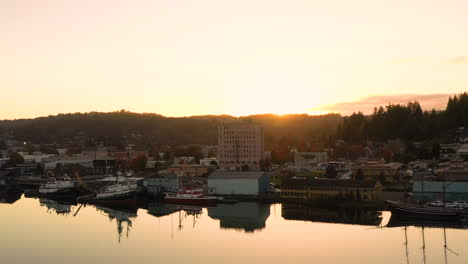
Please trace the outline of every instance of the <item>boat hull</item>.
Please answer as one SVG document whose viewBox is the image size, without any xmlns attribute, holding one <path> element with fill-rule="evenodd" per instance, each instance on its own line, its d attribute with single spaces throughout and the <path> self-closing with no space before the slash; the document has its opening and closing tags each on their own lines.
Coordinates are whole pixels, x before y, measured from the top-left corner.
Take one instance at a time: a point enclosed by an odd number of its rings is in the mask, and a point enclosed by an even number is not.
<svg viewBox="0 0 468 264">
<path fill-rule="evenodd" d="M 427 207 L 423 207 L 416 205 L 409 204 L 393 201 L 386 201 L 389 208 L 393 215 L 394 214 L 399 215 L 416 217 L 433 218 L 457 218 L 462 216 L 462 210 L 451 208 Z"/>
<path fill-rule="evenodd" d="M 79 202 L 83 202 L 100 205 L 112 208 L 118 208 L 133 209 L 137 207 L 137 201 L 136 196 L 134 192 L 130 193 L 128 193 L 111 196 L 103 198 L 99 198 L 87 196 L 79 197 L 78 200 Z"/>
<path fill-rule="evenodd" d="M 64 188 L 60 189 L 55 189 L 57 190 L 49 189 L 40 189 L 38 193 L 38 196 L 45 197 L 50 197 L 55 198 L 53 197 L 60 198 L 75 198 L 78 196 L 78 192 L 76 188 Z"/>
</svg>

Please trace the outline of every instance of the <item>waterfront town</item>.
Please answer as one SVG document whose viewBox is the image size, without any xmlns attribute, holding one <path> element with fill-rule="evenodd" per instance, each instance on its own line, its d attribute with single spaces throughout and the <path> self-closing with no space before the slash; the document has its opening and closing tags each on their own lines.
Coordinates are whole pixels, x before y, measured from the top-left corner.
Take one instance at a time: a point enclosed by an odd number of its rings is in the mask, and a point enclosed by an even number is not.
<svg viewBox="0 0 468 264">
<path fill-rule="evenodd" d="M 431 209 L 448 210 L 461 209 L 455 214 L 464 218 L 464 209 L 468 194 L 468 129 L 460 125 L 452 132 L 451 141 L 432 145 L 428 151 L 425 142 L 413 142 L 411 146 L 421 145 L 419 152 L 426 150 L 425 159 L 409 158 L 395 158 L 407 152 L 408 144 L 396 138 L 385 142 L 369 141 L 364 145 L 351 145 L 345 154 L 338 154 L 348 142 L 338 138 L 322 149 L 311 147 L 305 152 L 303 146 L 289 145 L 280 162 L 277 149 L 267 149 L 265 142 L 265 127 L 261 123 L 250 120 L 218 122 L 216 134 L 217 145 L 190 144 L 159 147 L 162 151 L 157 149 L 139 148 L 136 140 L 129 140 L 116 146 L 98 142 L 92 147 L 86 147 L 86 138 L 79 135 L 63 144 L 19 140 L 12 130 L 4 129 L 0 139 L 0 174 L 2 195 L 22 193 L 28 197 L 40 197 L 120 208 L 131 208 L 152 201 L 174 204 L 206 206 L 211 207 L 217 204 L 250 201 L 309 205 L 319 207 L 335 206 L 372 208 L 382 210 L 392 208 L 399 213 L 418 214 L 403 208 L 394 208 L 396 202 L 400 206 L 408 204 L 420 205 Z"/>
</svg>

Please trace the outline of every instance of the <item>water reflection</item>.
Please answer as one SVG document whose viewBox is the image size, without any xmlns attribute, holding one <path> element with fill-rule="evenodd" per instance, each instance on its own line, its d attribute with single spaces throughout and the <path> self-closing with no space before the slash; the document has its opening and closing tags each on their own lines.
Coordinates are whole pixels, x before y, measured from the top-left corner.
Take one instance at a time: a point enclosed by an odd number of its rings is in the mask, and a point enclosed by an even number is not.
<svg viewBox="0 0 468 264">
<path fill-rule="evenodd" d="M 42 198 L 39 198 L 40 205 L 45 207 L 47 208 L 47 212 L 51 213 L 55 213 L 59 215 L 68 215 L 70 214 L 72 209 L 72 205 L 76 205 L 77 204 L 69 201 L 59 201 L 40 197 Z"/>
<path fill-rule="evenodd" d="M 318 222 L 351 224 L 366 225 L 379 226 L 382 220 L 380 212 L 375 209 L 358 208 L 354 207 L 340 208 L 316 208 L 294 204 L 282 204 L 282 217 L 287 220 L 296 220 Z"/>
<path fill-rule="evenodd" d="M 436 220 L 413 219 L 394 216 L 382 222 L 381 211 L 355 208 L 326 209 L 287 204 L 272 205 L 249 202 L 242 202 L 235 204 L 221 204 L 212 208 L 171 205 L 160 203 L 141 203 L 140 208 L 133 210 L 125 210 L 100 206 L 74 204 L 70 202 L 39 198 L 23 198 L 10 205 L 0 204 L 0 214 L 16 216 L 0 218 L 0 232 L 4 238 L 0 242 L 0 251 L 3 263 L 152 263 L 156 262 L 167 263 L 216 263 L 221 257 L 225 263 L 366 263 L 466 263 L 465 251 L 468 232 L 466 223 Z M 86 252 L 70 262 L 68 257 L 77 251 Z M 58 248 L 65 252 L 61 255 L 54 254 Z M 37 243 L 47 236 L 47 243 Z M 384 216 L 390 216 L 390 212 L 383 212 Z M 175 233 L 178 239 L 171 239 Z"/>
<path fill-rule="evenodd" d="M 22 192 L 22 191 L 15 188 L 14 187 L 0 186 L 0 203 L 11 204 L 15 203 L 15 202 L 21 198 Z"/>
<path fill-rule="evenodd" d="M 120 210 L 102 206 L 98 205 L 95 205 L 97 211 L 101 212 L 108 216 L 109 221 L 112 222 L 115 220 L 117 225 L 118 241 L 120 243 L 122 235 L 124 228 L 124 224 L 126 227 L 126 237 L 128 238 L 130 230 L 132 226 L 132 219 L 136 218 L 137 216 L 137 211 L 125 210 L 120 209 Z"/>
<path fill-rule="evenodd" d="M 226 229 L 231 229 L 238 230 L 246 232 L 252 232 L 266 228 L 266 221 L 270 214 L 270 205 L 251 202 L 240 202 L 235 204 L 218 204 L 217 206 L 212 208 L 208 208 L 208 216 L 214 219 L 220 220 L 220 227 Z"/>
</svg>

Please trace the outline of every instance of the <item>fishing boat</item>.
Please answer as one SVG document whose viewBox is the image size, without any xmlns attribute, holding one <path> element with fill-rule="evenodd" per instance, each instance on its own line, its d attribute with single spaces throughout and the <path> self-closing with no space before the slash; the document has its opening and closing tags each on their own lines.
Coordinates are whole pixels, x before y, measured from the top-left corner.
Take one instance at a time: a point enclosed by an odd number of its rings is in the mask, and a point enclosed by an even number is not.
<svg viewBox="0 0 468 264">
<path fill-rule="evenodd" d="M 139 190 L 137 182 L 129 182 L 125 183 L 118 182 L 106 186 L 94 194 L 89 195 L 85 196 L 81 196 L 77 198 L 78 201 L 96 204 L 113 207 L 122 208 L 134 208 L 137 206 L 136 201 L 136 195 Z"/>
<path fill-rule="evenodd" d="M 164 197 L 164 201 L 171 204 L 189 205 L 210 206 L 215 206 L 217 201 L 217 197 L 211 196 L 206 196 L 203 194 L 201 189 L 185 189 L 175 193 L 169 193 Z"/>
<path fill-rule="evenodd" d="M 395 201 L 387 200 L 386 202 L 392 214 L 404 215 L 408 215 L 420 217 L 432 217 L 453 218 L 457 218 L 466 215 L 465 209 L 461 208 L 434 207 L 427 206 L 423 206 L 415 204 L 406 203 Z"/>
<path fill-rule="evenodd" d="M 55 178 L 51 177 L 44 183 L 39 186 L 39 191 L 38 191 L 40 195 L 58 195 L 56 196 L 65 195 L 72 195 L 76 193 L 76 190 L 77 182 L 68 177 L 60 178 Z"/>
</svg>

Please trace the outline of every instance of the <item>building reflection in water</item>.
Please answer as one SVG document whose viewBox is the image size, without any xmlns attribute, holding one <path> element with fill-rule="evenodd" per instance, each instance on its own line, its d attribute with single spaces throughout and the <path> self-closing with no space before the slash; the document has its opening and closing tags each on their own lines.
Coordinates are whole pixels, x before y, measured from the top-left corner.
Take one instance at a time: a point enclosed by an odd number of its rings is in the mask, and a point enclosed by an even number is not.
<svg viewBox="0 0 468 264">
<path fill-rule="evenodd" d="M 95 206 L 97 210 L 106 214 L 111 222 L 115 219 L 117 224 L 118 240 L 119 244 L 120 243 L 122 235 L 124 228 L 124 224 L 126 227 L 126 237 L 128 238 L 130 230 L 132 226 L 132 219 L 133 219 L 137 217 L 137 213 L 136 209 L 133 211 L 129 211 L 118 209 L 114 209 L 102 206 L 96 205 Z"/>
<path fill-rule="evenodd" d="M 240 202 L 235 204 L 219 204 L 215 207 L 211 208 L 208 208 L 208 216 L 214 219 L 220 219 L 220 228 L 242 230 L 245 232 L 253 232 L 262 229 L 266 227 L 266 221 L 270 214 L 270 205 L 252 202 Z"/>
<path fill-rule="evenodd" d="M 319 222 L 365 225 L 379 226 L 382 220 L 380 211 L 370 209 L 353 207 L 341 208 L 315 208 L 297 204 L 282 204 L 282 217 L 287 220 L 295 220 Z"/>
<path fill-rule="evenodd" d="M 193 219 L 192 224 L 193 228 L 195 227 L 197 219 L 201 216 L 203 212 L 203 208 L 198 206 L 194 206 L 176 205 L 160 203 L 150 203 L 147 208 L 147 212 L 152 215 L 158 218 L 174 214 L 174 213 L 178 213 L 178 230 L 183 230 L 183 221 L 190 217 Z"/>
</svg>

